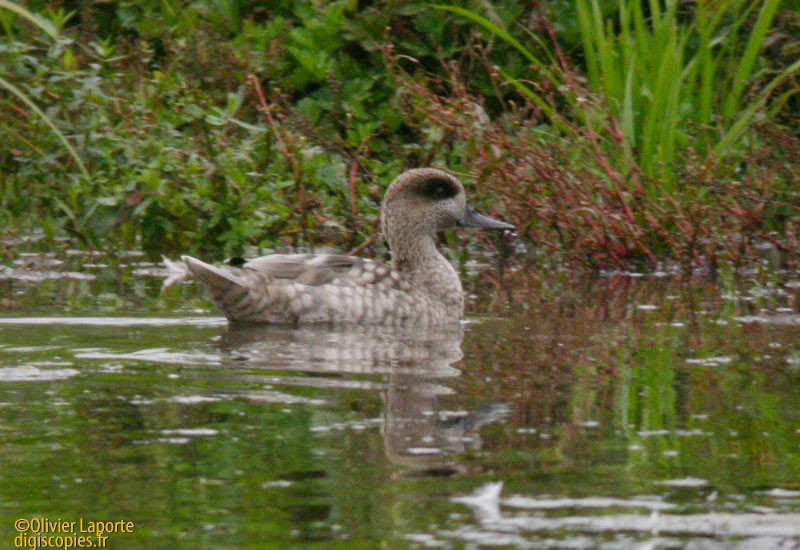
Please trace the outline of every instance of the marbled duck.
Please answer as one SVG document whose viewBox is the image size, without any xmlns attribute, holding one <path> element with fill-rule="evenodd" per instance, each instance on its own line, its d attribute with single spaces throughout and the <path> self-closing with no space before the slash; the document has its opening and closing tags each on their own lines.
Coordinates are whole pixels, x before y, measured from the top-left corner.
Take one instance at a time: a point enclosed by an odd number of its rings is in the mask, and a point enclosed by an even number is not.
<svg viewBox="0 0 800 550">
<path fill-rule="evenodd" d="M 463 316 L 464 298 L 460 280 L 453 266 L 437 249 L 435 244 L 436 232 L 456 226 L 488 229 L 513 230 L 513 226 L 484 216 L 467 206 L 463 187 L 456 177 L 436 169 L 424 168 L 405 171 L 387 188 L 382 207 L 382 230 L 392 254 L 392 267 L 364 258 L 330 254 L 274 254 L 250 260 L 241 267 L 213 266 L 188 256 L 182 258 L 189 271 L 208 287 L 212 300 L 231 322 L 286 324 L 325 322 L 427 327 L 457 322 Z"/>
</svg>

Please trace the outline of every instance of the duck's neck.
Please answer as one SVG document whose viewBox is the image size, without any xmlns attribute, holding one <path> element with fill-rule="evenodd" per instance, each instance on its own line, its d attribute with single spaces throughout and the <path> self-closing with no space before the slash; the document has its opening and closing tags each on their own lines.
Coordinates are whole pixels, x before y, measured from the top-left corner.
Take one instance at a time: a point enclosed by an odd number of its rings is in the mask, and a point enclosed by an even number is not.
<svg viewBox="0 0 800 550">
<path fill-rule="evenodd" d="M 431 268 L 436 267 L 440 269 L 444 262 L 449 264 L 436 247 L 433 238 L 427 235 L 412 238 L 404 239 L 405 238 L 391 239 L 395 242 L 389 242 L 392 253 L 393 268 L 401 274 L 407 274 L 430 270 Z"/>
<path fill-rule="evenodd" d="M 392 260 L 393 268 L 402 275 L 404 279 L 428 294 L 450 303 L 459 308 L 463 308 L 463 296 L 461 282 L 454 268 L 436 247 L 433 237 L 428 235 L 424 235 L 409 239 L 399 239 L 395 242 L 389 242 L 392 252 Z"/>
</svg>

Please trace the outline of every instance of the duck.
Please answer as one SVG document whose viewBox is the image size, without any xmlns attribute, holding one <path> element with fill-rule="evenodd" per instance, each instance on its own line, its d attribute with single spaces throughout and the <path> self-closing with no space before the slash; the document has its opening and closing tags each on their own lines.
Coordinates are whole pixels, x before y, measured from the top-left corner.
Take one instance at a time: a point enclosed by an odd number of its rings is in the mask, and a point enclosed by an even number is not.
<svg viewBox="0 0 800 550">
<path fill-rule="evenodd" d="M 381 231 L 391 253 L 391 265 L 369 259 L 341 254 L 273 254 L 253 259 L 237 267 L 227 265 L 215 266 L 189 256 L 181 256 L 187 271 L 207 287 L 211 299 L 231 324 L 284 324 L 335 323 L 425 328 L 458 323 L 464 317 L 464 296 L 461 281 L 455 269 L 436 246 L 437 233 L 455 227 L 509 231 L 515 230 L 513 225 L 480 214 L 467 204 L 464 188 L 458 178 L 443 170 L 432 168 L 416 168 L 401 173 L 386 190 L 381 209 Z"/>
</svg>

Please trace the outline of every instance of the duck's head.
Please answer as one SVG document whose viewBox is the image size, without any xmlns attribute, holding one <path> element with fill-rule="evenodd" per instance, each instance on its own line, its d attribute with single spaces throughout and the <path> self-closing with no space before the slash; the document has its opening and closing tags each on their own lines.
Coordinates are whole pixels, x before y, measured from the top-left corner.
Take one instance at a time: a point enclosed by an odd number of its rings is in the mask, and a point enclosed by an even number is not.
<svg viewBox="0 0 800 550">
<path fill-rule="evenodd" d="M 382 207 L 382 223 L 384 235 L 393 251 L 406 245 L 411 241 L 418 241 L 427 237 L 432 240 L 436 233 L 456 226 L 485 229 L 514 230 L 512 225 L 489 218 L 478 213 L 468 206 L 463 186 L 457 178 L 443 171 L 431 168 L 421 168 L 406 171 L 399 175 L 387 190 Z"/>
</svg>

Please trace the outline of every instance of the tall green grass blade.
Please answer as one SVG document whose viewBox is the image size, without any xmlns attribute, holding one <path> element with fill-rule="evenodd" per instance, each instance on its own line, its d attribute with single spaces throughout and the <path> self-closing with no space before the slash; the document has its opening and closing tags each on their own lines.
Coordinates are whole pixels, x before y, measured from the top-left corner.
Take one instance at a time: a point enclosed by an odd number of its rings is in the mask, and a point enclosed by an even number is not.
<svg viewBox="0 0 800 550">
<path fill-rule="evenodd" d="M 698 34 L 698 50 L 694 61 L 691 66 L 696 70 L 698 81 L 698 105 L 699 119 L 702 124 L 710 123 L 713 104 L 713 87 L 712 89 L 714 66 L 711 53 L 711 37 L 712 23 L 707 12 L 705 2 L 697 3 L 696 25 Z"/>
<path fill-rule="evenodd" d="M 37 153 L 40 156 L 45 156 L 45 152 L 14 129 L 3 123 L 0 123 L 0 128 L 7 133 L 13 136 L 13 137 L 21 142 L 30 149 Z"/>
<path fill-rule="evenodd" d="M 575 4 L 578 21 L 579 29 L 584 47 L 584 54 L 586 61 L 588 75 L 591 82 L 596 82 L 600 81 L 600 73 L 596 49 L 593 42 L 595 36 L 592 23 L 592 17 L 586 5 L 585 0 L 577 0 Z"/>
<path fill-rule="evenodd" d="M 434 8 L 443 11 L 451 12 L 466 18 L 481 26 L 491 33 L 496 36 L 521 53 L 528 61 L 534 65 L 552 82 L 557 85 L 561 85 L 561 80 L 554 75 L 547 67 L 547 65 L 540 60 L 527 48 L 520 43 L 505 30 L 487 19 L 469 10 L 457 6 L 439 5 L 430 5 Z"/>
<path fill-rule="evenodd" d="M 560 87 L 564 82 L 559 78 L 538 58 L 527 48 L 520 43 L 505 30 L 491 21 L 469 10 L 457 6 L 439 5 L 432 5 L 432 7 L 439 10 L 453 13 L 466 18 L 482 27 L 521 53 L 529 62 L 535 66 L 554 87 Z M 526 97 L 558 128 L 562 131 L 570 134 L 574 131 L 563 122 L 552 106 L 545 101 L 533 88 L 522 81 L 509 75 L 501 70 L 500 72 L 504 79 Z M 555 61 L 554 57 L 550 54 L 550 62 Z M 541 45 L 541 40 L 537 40 Z"/>
<path fill-rule="evenodd" d="M 6 9 L 16 13 L 38 27 L 47 34 L 54 40 L 58 40 L 58 33 L 52 23 L 34 14 L 22 6 L 7 0 L 0 0 L 0 8 Z"/>
<path fill-rule="evenodd" d="M 558 64 L 558 60 L 554 52 L 546 45 L 544 40 L 529 29 L 522 29 L 528 37 L 538 45 L 547 57 L 550 62 L 550 64 L 554 66 Z"/>
<path fill-rule="evenodd" d="M 55 197 L 54 201 L 56 205 L 61 211 L 65 213 L 72 223 L 74 228 L 80 227 L 79 226 L 78 220 L 72 208 L 70 208 L 60 197 Z"/>
<path fill-rule="evenodd" d="M 747 108 L 742 111 L 731 126 L 724 134 L 714 148 L 714 153 L 720 157 L 725 157 L 729 153 L 732 146 L 753 123 L 758 112 L 763 109 L 773 91 L 795 73 L 800 72 L 800 59 L 785 69 L 765 87 L 756 100 L 751 103 Z"/>
<path fill-rule="evenodd" d="M 532 89 L 532 87 L 517 79 L 515 79 L 501 70 L 501 74 L 507 82 L 513 86 L 543 112 L 548 119 L 560 130 L 568 134 L 573 134 L 574 132 L 570 126 L 564 123 L 552 107 Z"/>
<path fill-rule="evenodd" d="M 50 128 L 66 148 L 75 161 L 81 171 L 86 178 L 90 177 L 89 173 L 77 152 L 72 146 L 67 139 L 44 112 L 21 90 L 5 79 L 0 76 L 0 85 L 15 96 L 39 116 Z M 54 40 L 58 40 L 59 36 L 55 26 L 50 22 L 34 14 L 22 6 L 6 0 L 0 0 L 0 9 L 6 9 L 16 13 L 38 27 Z"/>
<path fill-rule="evenodd" d="M 800 88 L 794 88 L 780 95 L 777 99 L 772 101 L 772 105 L 767 114 L 768 118 L 774 118 L 786 105 L 786 104 L 791 97 L 795 95 L 800 94 Z"/>
<path fill-rule="evenodd" d="M 624 138 L 625 153 L 627 162 L 633 162 L 633 150 L 635 146 L 637 137 L 636 124 L 636 113 L 634 109 L 634 75 L 635 71 L 634 64 L 634 60 L 631 58 L 628 63 L 628 69 L 626 77 L 625 92 L 622 105 L 621 120 L 622 131 Z"/>
<path fill-rule="evenodd" d="M 84 176 L 89 179 L 90 175 L 77 152 L 48 116 L 23 92 L 18 88 L 0 76 L 0 85 L 9 91 L 24 103 L 42 119 L 50 128 L 66 148 L 75 161 Z"/>
<path fill-rule="evenodd" d="M 606 24 L 606 29 L 604 33 L 598 33 L 598 36 L 605 35 L 608 39 L 605 38 L 597 42 L 600 49 L 600 56 L 606 92 L 610 98 L 618 98 L 620 91 L 620 84 L 621 80 L 618 61 L 619 57 L 618 53 L 613 46 L 614 41 L 613 36 L 613 22 L 609 19 Z"/>
<path fill-rule="evenodd" d="M 731 88 L 723 105 L 723 116 L 732 117 L 739 108 L 741 97 L 747 84 L 751 79 L 754 65 L 763 46 L 764 40 L 770 29 L 772 21 L 782 0 L 765 0 L 750 35 L 734 76 Z"/>
</svg>

